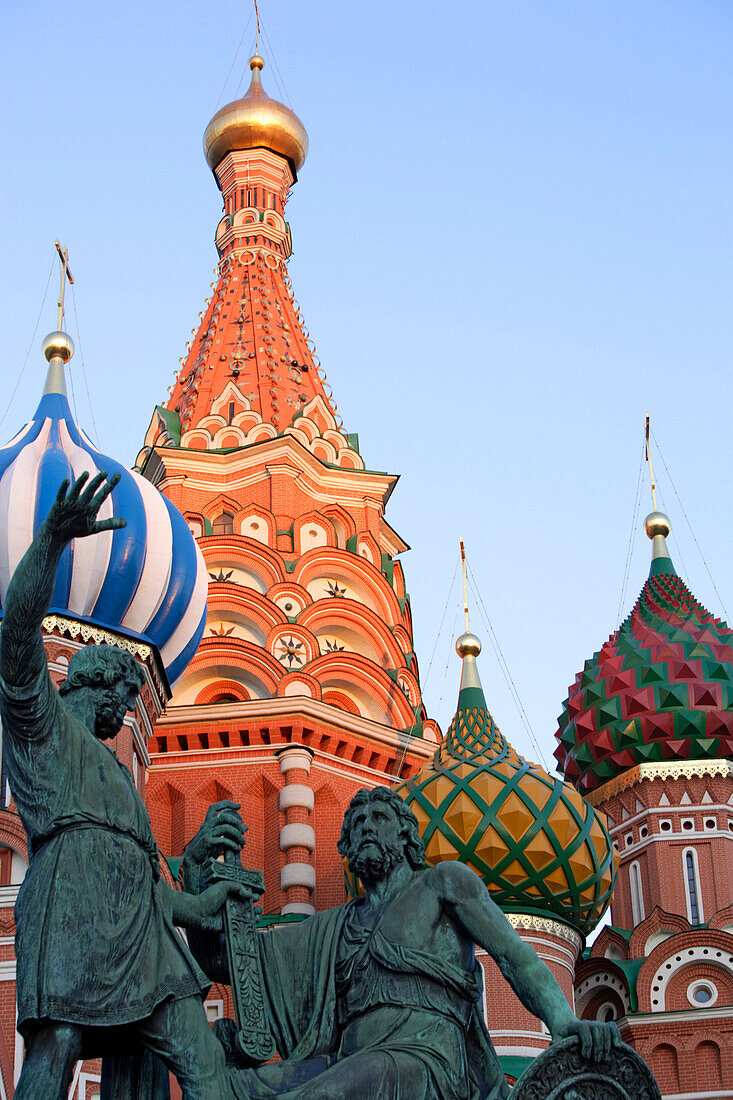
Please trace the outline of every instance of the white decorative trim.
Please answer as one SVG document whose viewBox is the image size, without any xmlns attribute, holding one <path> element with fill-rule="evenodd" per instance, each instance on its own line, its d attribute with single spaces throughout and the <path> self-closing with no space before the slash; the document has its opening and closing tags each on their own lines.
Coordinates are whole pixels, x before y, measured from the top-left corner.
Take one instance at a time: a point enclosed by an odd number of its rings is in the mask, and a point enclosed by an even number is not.
<svg viewBox="0 0 733 1100">
<path fill-rule="evenodd" d="M 719 992 L 714 983 L 708 980 L 699 979 L 692 982 L 688 987 L 686 993 L 688 1001 L 693 1007 L 700 1010 L 704 1010 L 714 1005 L 718 1001 Z M 695 991 L 702 988 L 706 989 L 710 995 L 710 999 L 705 1002 L 699 1002 L 694 998 Z"/>
<path fill-rule="evenodd" d="M 495 1052 L 499 1057 L 513 1056 L 534 1058 L 549 1046 L 549 1039 L 545 1039 L 543 1046 L 494 1046 Z"/>
<path fill-rule="evenodd" d="M 280 847 L 281 851 L 286 851 L 291 848 L 296 847 L 305 847 L 310 851 L 314 851 L 316 839 L 313 827 L 307 824 L 301 823 L 293 823 L 283 825 L 280 830 Z"/>
<path fill-rule="evenodd" d="M 543 1040 L 548 1036 L 540 1030 L 540 1029 L 538 1020 L 538 1030 L 516 1029 L 498 1029 L 492 1028 L 491 1033 L 492 1039 L 495 1037 L 506 1038 L 531 1039 L 538 1038 Z"/>
<path fill-rule="evenodd" d="M 297 769 L 303 770 L 309 774 L 313 757 L 313 752 L 302 746 L 298 745 L 292 746 L 286 746 L 276 753 L 278 760 L 281 774 L 286 775 L 290 770 Z"/>
<path fill-rule="evenodd" d="M 279 808 L 281 812 L 285 812 L 289 809 L 294 808 L 302 808 L 312 812 L 314 809 L 314 792 L 312 788 L 304 784 L 290 783 L 281 788 L 279 795 Z"/>
<path fill-rule="evenodd" d="M 74 1100 L 86 1100 L 88 1093 L 88 1085 L 96 1085 L 101 1084 L 101 1077 L 97 1074 L 84 1072 L 80 1072 L 78 1080 L 78 1092 L 72 1093 Z M 79 1063 L 80 1066 L 84 1063 Z"/>
<path fill-rule="evenodd" d="M 152 648 L 147 644 L 130 639 L 99 627 L 55 614 L 45 616 L 42 622 L 42 628 L 49 633 L 56 630 L 63 634 L 67 634 L 74 638 L 81 637 L 85 643 L 91 640 L 96 644 L 108 644 L 125 650 L 134 656 L 146 660 L 152 655 Z"/>
<path fill-rule="evenodd" d="M 665 1033 L 665 1020 L 675 1024 L 682 1023 L 699 1023 L 703 1012 L 705 1022 L 711 1026 L 716 1022 L 733 1020 L 733 1006 L 725 1006 L 720 1008 L 708 1010 L 694 1010 L 690 1009 L 658 1012 L 660 1011 L 630 1013 L 617 1022 L 620 1028 L 624 1022 L 636 1024 L 646 1024 L 655 1025 L 654 1030 L 648 1037 L 654 1036 Z"/>
<path fill-rule="evenodd" d="M 281 915 L 297 914 L 298 915 L 313 916 L 316 910 L 314 906 L 306 903 L 288 903 L 281 910 Z"/>
<path fill-rule="evenodd" d="M 224 1017 L 224 1003 L 223 999 L 207 999 L 204 1003 L 204 1007 L 207 1017 L 209 1023 Z M 208 1013 L 210 1009 L 215 1011 L 215 1015 Z"/>
<path fill-rule="evenodd" d="M 549 945 L 552 949 L 552 954 L 548 954 L 544 956 L 569 967 L 574 970 L 577 954 L 570 946 L 566 947 L 558 944 L 553 943 Z M 548 949 L 548 942 L 545 938 L 535 937 L 523 934 L 522 937 L 523 941 L 537 946 L 537 953 L 540 954 L 540 948 Z M 567 963 L 562 960 L 567 959 Z"/>
<path fill-rule="evenodd" d="M 667 985 L 673 976 L 694 963 L 704 962 L 721 969 L 729 975 L 733 974 L 733 953 L 714 948 L 708 945 L 689 948 L 683 948 L 673 956 L 666 956 L 652 981 L 650 996 L 653 1014 L 666 1011 L 665 1001 Z M 697 1010 L 698 1015 L 694 1018 L 699 1019 L 699 1013 L 707 1011 L 701 1005 Z M 666 966 L 671 962 L 670 969 Z"/>
<path fill-rule="evenodd" d="M 617 976 L 611 973 L 602 971 L 588 977 L 577 986 L 575 990 L 576 1012 L 579 1016 L 584 1010 L 591 997 L 600 992 L 611 990 L 620 998 L 625 1014 L 630 1014 L 630 1002 L 628 993 L 624 984 Z"/>
<path fill-rule="evenodd" d="M 316 883 L 315 870 L 311 864 L 297 862 L 286 864 L 281 870 L 281 889 L 285 891 L 290 887 L 301 886 L 313 891 Z"/>
<path fill-rule="evenodd" d="M 0 909 L 13 906 L 15 904 L 21 884 L 14 884 L 0 887 Z"/>
<path fill-rule="evenodd" d="M 7 981 L 15 981 L 16 977 L 16 960 L 4 960 L 0 962 L 0 982 Z"/>
<path fill-rule="evenodd" d="M 688 920 L 693 926 L 704 924 L 704 918 L 699 867 L 698 854 L 694 847 L 689 846 L 684 848 L 682 854 L 683 876 L 683 885 L 685 896 Z M 687 857 L 689 853 L 692 857 L 694 879 L 698 912 L 698 920 L 693 923 L 687 866 Z"/>
<path fill-rule="evenodd" d="M 629 865 L 629 881 L 631 894 L 632 912 L 633 923 L 634 927 L 642 923 L 645 918 L 645 910 L 640 865 L 638 860 L 633 860 Z"/>
<path fill-rule="evenodd" d="M 717 1089 L 712 1092 L 708 1091 L 672 1094 L 665 1094 L 664 1100 L 723 1100 L 727 1098 L 733 1097 L 733 1090 L 727 1090 L 723 1091 Z"/>
<path fill-rule="evenodd" d="M 707 760 L 671 761 L 639 764 L 583 796 L 594 807 L 616 794 L 645 780 L 650 781 L 657 779 L 672 779 L 707 776 L 733 777 L 733 763 L 725 759 L 716 758 Z"/>
<path fill-rule="evenodd" d="M 526 929 L 538 932 L 545 932 L 565 940 L 573 944 L 577 953 L 582 949 L 583 940 L 579 933 L 563 922 L 533 914 L 517 913 L 507 913 L 505 915 L 510 924 L 517 930 Z"/>
</svg>

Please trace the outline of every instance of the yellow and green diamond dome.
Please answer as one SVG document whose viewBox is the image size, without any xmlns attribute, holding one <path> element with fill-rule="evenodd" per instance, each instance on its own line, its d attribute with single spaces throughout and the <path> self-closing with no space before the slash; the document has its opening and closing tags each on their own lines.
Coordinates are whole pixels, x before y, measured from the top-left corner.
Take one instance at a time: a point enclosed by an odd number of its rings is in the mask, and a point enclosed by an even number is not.
<svg viewBox="0 0 733 1100">
<path fill-rule="evenodd" d="M 495 902 L 506 912 L 531 912 L 560 919 L 585 935 L 595 926 L 609 904 L 615 880 L 614 854 L 604 815 L 594 810 L 572 787 L 521 757 L 511 746 L 495 724 L 487 707 L 476 664 L 481 642 L 472 635 L 463 635 L 456 644 L 464 666 L 456 716 L 434 757 L 418 774 L 396 789 L 416 815 L 430 866 L 445 860 L 461 860 L 482 878 Z"/>
</svg>

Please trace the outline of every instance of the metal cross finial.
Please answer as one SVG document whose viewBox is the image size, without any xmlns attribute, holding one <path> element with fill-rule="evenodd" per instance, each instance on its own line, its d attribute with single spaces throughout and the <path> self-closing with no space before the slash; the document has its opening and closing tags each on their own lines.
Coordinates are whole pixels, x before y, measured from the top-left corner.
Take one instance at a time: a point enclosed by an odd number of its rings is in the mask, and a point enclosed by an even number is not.
<svg viewBox="0 0 733 1100">
<path fill-rule="evenodd" d="M 646 458 L 649 465 L 649 470 L 650 474 L 653 510 L 657 512 L 656 490 L 656 486 L 653 469 L 650 446 L 650 416 L 646 415 L 645 436 Z"/>
<path fill-rule="evenodd" d="M 58 303 L 57 331 L 62 331 L 64 316 L 64 307 L 66 284 L 68 278 L 68 284 L 73 285 L 74 281 L 69 266 L 69 259 L 68 248 L 61 246 L 57 239 L 54 243 L 61 262 L 60 286 Z"/>
<path fill-rule="evenodd" d="M 467 589 L 467 567 L 464 540 L 460 538 L 460 548 L 462 564 L 463 590 L 465 622 L 465 633 L 469 635 L 470 631 Z"/>
<path fill-rule="evenodd" d="M 260 26 L 260 22 L 258 4 L 257 0 L 254 0 L 254 5 L 256 20 L 256 30 L 255 53 L 256 56 L 259 52 L 258 47 L 259 40 Z"/>
</svg>

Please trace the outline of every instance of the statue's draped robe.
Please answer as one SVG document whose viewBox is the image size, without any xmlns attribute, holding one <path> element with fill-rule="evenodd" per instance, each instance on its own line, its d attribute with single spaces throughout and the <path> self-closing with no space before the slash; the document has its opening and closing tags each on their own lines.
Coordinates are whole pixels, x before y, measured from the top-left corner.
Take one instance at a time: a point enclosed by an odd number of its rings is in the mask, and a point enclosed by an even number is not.
<svg viewBox="0 0 733 1100">
<path fill-rule="evenodd" d="M 499 1100 L 507 1095 L 506 1084 L 477 1004 L 480 989 L 475 976 L 435 954 L 389 942 L 378 927 L 363 928 L 355 918 L 356 901 L 307 919 L 303 923 L 264 934 L 259 938 L 271 1027 L 279 1053 L 287 1061 L 244 1074 L 238 1096 L 302 1098 L 339 1093 L 321 1090 L 337 1066 L 353 1060 L 353 1091 L 343 1092 L 343 1097 L 379 1096 L 382 1100 Z M 374 1066 L 364 1070 L 364 1053 L 375 1052 Z M 358 1073 L 355 1058 L 361 1059 Z"/>
<path fill-rule="evenodd" d="M 45 1018 L 87 1026 L 121 1026 L 146 1017 L 163 1001 L 193 995 L 205 996 L 210 985 L 172 924 L 159 880 L 158 854 L 146 809 L 135 789 L 131 775 L 104 743 L 100 742 L 64 704 L 44 670 L 35 681 L 20 688 L 0 681 L 0 711 L 3 729 L 3 763 L 19 814 L 30 841 L 30 865 L 16 902 L 18 1027 L 20 1031 Z"/>
</svg>

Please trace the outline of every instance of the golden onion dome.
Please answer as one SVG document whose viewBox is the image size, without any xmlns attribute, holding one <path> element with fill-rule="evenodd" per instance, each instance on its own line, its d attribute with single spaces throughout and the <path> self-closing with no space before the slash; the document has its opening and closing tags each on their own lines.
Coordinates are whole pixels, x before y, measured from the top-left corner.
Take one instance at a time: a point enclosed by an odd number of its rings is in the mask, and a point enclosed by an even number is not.
<svg viewBox="0 0 733 1100">
<path fill-rule="evenodd" d="M 230 152 L 263 147 L 288 158 L 296 175 L 305 161 L 308 149 L 308 137 L 305 128 L 294 112 L 280 102 L 269 97 L 263 89 L 260 73 L 264 65 L 263 59 L 255 53 L 249 63 L 252 74 L 251 83 L 244 97 L 226 105 L 214 115 L 206 128 L 203 140 L 205 155 L 210 168 L 214 170 L 226 154 Z"/>
<path fill-rule="evenodd" d="M 482 878 L 496 903 L 506 912 L 523 912 L 559 918 L 585 935 L 594 927 L 609 904 L 615 878 L 615 856 L 605 818 L 568 785 L 520 756 L 500 733 L 487 708 L 476 665 L 480 641 L 468 633 L 459 639 L 456 647 L 464 663 L 457 712 L 449 730 L 431 762 L 396 790 L 416 815 L 429 866 L 445 861 L 463 861 Z"/>
</svg>

